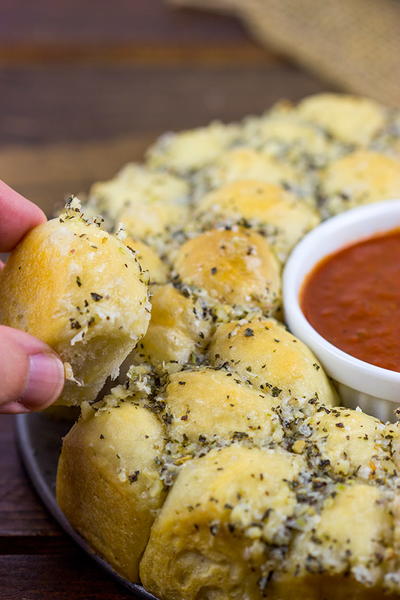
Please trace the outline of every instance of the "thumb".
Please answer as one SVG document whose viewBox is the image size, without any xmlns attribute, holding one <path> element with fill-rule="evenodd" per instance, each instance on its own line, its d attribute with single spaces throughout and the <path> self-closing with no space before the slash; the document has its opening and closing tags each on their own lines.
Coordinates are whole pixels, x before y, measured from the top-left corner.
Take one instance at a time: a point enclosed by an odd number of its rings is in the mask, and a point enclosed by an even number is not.
<svg viewBox="0 0 400 600">
<path fill-rule="evenodd" d="M 64 365 L 51 348 L 39 340 L 24 332 L 4 326 L 0 326 L 0 413 L 23 413 L 43 409 L 55 401 L 62 391 L 64 383 Z"/>
</svg>

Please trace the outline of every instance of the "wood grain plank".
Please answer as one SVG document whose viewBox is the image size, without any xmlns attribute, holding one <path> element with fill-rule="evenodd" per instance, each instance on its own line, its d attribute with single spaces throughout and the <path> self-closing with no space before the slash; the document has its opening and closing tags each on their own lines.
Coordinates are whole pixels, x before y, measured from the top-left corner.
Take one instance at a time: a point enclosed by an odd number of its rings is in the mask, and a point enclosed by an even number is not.
<svg viewBox="0 0 400 600">
<path fill-rule="evenodd" d="M 46 555 L 7 555 L 1 556 L 0 565 L 0 596 L 2 600 L 42 600 L 46 599 L 59 600 L 132 600 L 134 596 L 125 592 L 123 588 L 97 566 L 74 545 L 69 544 L 62 552 L 56 552 Z"/>
<path fill-rule="evenodd" d="M 111 3 L 106 0 L 97 0 L 95 12 L 89 3 L 83 4 L 77 1 L 58 0 L 57 5 L 48 0 L 42 0 L 33 7 L 30 2 L 23 0 L 16 1 L 2 3 L 0 23 L 0 64 L 7 65 L 59 62 L 83 62 L 108 64 L 118 62 L 141 64 L 191 64 L 199 62 L 206 64 L 242 64 L 276 62 L 280 60 L 274 52 L 262 47 L 248 36 L 242 23 L 234 17 L 183 9 L 173 9 L 163 0 L 128 1 L 120 0 Z"/>
<path fill-rule="evenodd" d="M 125 162 L 142 160 L 146 149 L 156 136 L 144 136 L 135 138 L 123 138 L 96 142 L 78 143 L 50 144 L 37 147 L 21 147 L 17 146 L 0 149 L 1 177 L 21 193 L 35 202 L 49 215 L 62 205 L 65 198 L 72 194 L 83 197 L 94 181 L 112 177 Z"/>
<path fill-rule="evenodd" d="M 193 65 L 198 64 L 214 66 L 241 65 L 257 65 L 276 64 L 285 62 L 276 53 L 255 45 L 249 41 L 237 43 L 222 42 L 192 43 L 185 45 L 178 42 L 170 42 L 166 45 L 160 42 L 149 43 L 129 42 L 86 43 L 82 42 L 66 43 L 41 41 L 29 43 L 24 41 L 10 42 L 4 42 L 0 40 L 0 66 L 7 66 L 62 63 L 69 64 L 79 63 L 84 64 L 131 64 L 143 66 L 150 65 Z"/>
<path fill-rule="evenodd" d="M 11 537 L 27 538 L 38 538 L 42 536 L 49 538 L 61 535 L 61 531 L 53 520 L 48 514 L 28 482 L 19 459 L 15 443 L 14 424 L 14 417 L 0 414 L 0 552 L 4 551 L 8 543 L 12 546 Z"/>
<path fill-rule="evenodd" d="M 236 120 L 250 113 L 260 113 L 278 99 L 285 97 L 296 100 L 307 94 L 320 91 L 325 88 L 322 82 L 294 67 L 283 65 L 242 66 L 233 64 L 228 67 L 213 67 L 198 65 L 180 67 L 140 66 L 53 65 L 45 66 L 5 68 L 0 69 L 0 145 L 15 143 L 34 143 L 95 140 L 130 135 L 134 136 L 203 125 L 214 119 Z"/>
<path fill-rule="evenodd" d="M 246 40 L 246 36 L 243 26 L 236 18 L 189 10 L 175 10 L 167 6 L 166 0 L 98 0 L 94 3 L 77 0 L 36 0 L 34 4 L 29 0 L 1 0 L 0 37 L 1 41 L 52 41 L 59 43 L 81 41 L 88 43 L 100 41 L 104 43 L 134 40 L 138 42 L 151 41 L 162 42 L 166 45 L 171 42 L 184 44 L 218 42 L 236 42 Z"/>
<path fill-rule="evenodd" d="M 0 561 L 2 555 L 45 555 L 64 552 L 63 551 L 69 542 L 68 537 L 60 532 L 60 535 L 46 535 L 42 534 L 38 535 L 17 535 L 13 534 L 4 536 L 0 535 Z"/>
</svg>

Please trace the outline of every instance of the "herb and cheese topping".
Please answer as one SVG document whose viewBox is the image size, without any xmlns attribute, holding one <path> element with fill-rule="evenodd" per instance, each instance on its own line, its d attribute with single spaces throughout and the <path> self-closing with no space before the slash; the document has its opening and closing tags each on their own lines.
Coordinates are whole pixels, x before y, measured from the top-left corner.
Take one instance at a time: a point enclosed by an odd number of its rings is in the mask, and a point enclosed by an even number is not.
<svg viewBox="0 0 400 600">
<path fill-rule="evenodd" d="M 252 116 L 234 124 L 213 123 L 207 127 L 161 137 L 148 151 L 146 165 L 129 165 L 111 181 L 93 186 L 88 210 L 101 210 L 109 230 L 116 232 L 150 273 L 151 318 L 147 332 L 130 355 L 128 375 L 104 399 L 91 403 L 65 440 L 59 470 L 59 502 L 72 523 L 119 572 L 143 585 L 162 600 L 288 600 L 292 598 L 335 599 L 349 596 L 366 600 L 400 593 L 400 470 L 400 425 L 385 424 L 359 410 L 337 407 L 339 396 L 313 353 L 283 326 L 280 290 L 282 267 L 294 245 L 323 218 L 362 204 L 400 195 L 399 115 L 368 99 L 324 93 L 294 105 L 282 102 L 260 117 Z M 74 272 L 73 289 L 88 298 L 89 320 L 106 304 L 108 289 L 90 286 L 79 271 Z M 88 328 L 87 317 L 70 310 L 73 336 Z M 86 458 L 74 460 L 82 448 Z"/>
</svg>

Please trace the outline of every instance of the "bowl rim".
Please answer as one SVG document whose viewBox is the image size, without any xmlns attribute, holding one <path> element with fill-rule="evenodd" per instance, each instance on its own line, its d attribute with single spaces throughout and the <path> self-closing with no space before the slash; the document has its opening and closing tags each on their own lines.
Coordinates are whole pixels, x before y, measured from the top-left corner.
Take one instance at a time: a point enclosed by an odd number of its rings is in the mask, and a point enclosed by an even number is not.
<svg viewBox="0 0 400 600">
<path fill-rule="evenodd" d="M 307 276 L 320 261 L 339 250 L 360 240 L 369 238 L 376 234 L 400 228 L 400 199 L 397 198 L 355 208 L 333 217 L 323 222 L 307 234 L 296 246 L 290 255 L 283 270 L 283 302 L 285 321 L 288 325 L 290 330 L 304 342 L 317 355 L 330 375 L 330 360 L 342 365 L 347 370 L 352 368 L 354 377 L 359 378 L 360 383 L 356 386 L 349 382 L 349 377 L 343 377 L 343 381 L 334 376 L 334 379 L 366 394 L 371 394 L 371 378 L 375 383 L 374 388 L 382 384 L 397 385 L 399 390 L 396 398 L 396 393 L 382 393 L 381 397 L 394 402 L 400 402 L 400 373 L 374 365 L 348 354 L 325 339 L 310 323 L 306 318 L 301 308 L 299 293 Z M 364 235 L 355 234 L 351 241 L 338 244 L 335 250 L 330 250 L 325 253 L 319 253 L 317 259 L 311 260 L 297 285 L 296 281 L 299 271 L 304 264 L 305 255 L 309 253 L 313 248 L 320 247 L 325 241 L 344 229 L 348 232 L 364 223 L 373 226 L 373 231 Z M 380 218 L 388 219 L 389 214 L 398 217 L 398 225 L 384 226 L 380 225 Z"/>
</svg>

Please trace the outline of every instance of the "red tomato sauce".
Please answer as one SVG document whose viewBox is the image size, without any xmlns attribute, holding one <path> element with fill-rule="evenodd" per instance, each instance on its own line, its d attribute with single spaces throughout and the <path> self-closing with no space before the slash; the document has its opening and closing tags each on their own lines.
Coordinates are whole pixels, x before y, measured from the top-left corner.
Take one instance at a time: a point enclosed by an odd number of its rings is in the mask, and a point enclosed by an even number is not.
<svg viewBox="0 0 400 600">
<path fill-rule="evenodd" d="M 400 229 L 395 229 L 360 241 L 324 258 L 307 277 L 301 291 L 301 306 L 308 321 L 324 338 L 339 348 L 355 357 L 372 364 L 391 370 L 400 372 Z"/>
</svg>

